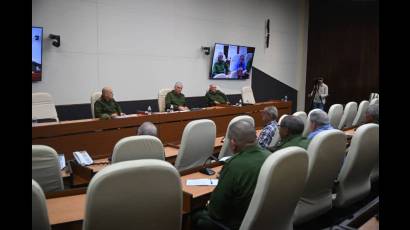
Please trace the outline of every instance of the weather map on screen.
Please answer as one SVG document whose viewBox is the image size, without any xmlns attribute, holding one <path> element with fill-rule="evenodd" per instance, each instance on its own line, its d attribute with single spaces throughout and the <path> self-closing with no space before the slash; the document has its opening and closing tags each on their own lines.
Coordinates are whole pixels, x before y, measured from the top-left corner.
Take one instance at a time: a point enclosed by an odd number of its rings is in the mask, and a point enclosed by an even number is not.
<svg viewBox="0 0 410 230">
<path fill-rule="evenodd" d="M 32 81 L 41 81 L 42 75 L 42 44 L 43 28 L 39 27 L 32 27 Z"/>
<path fill-rule="evenodd" d="M 216 43 L 214 49 L 214 54 L 212 58 L 212 63 L 210 73 L 210 79 L 223 79 L 234 80 L 249 79 L 252 69 L 252 64 L 255 51 L 254 47 L 241 46 L 237 45 L 225 44 Z"/>
</svg>

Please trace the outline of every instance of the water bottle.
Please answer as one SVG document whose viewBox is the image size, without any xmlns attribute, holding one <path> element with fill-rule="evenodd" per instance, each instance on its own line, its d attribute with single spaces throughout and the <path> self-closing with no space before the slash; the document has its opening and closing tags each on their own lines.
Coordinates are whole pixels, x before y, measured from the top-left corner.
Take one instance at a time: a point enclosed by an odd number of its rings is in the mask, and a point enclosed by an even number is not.
<svg viewBox="0 0 410 230">
<path fill-rule="evenodd" d="M 152 113 L 152 111 L 151 106 L 148 106 L 147 111 L 148 115 L 151 115 Z"/>
<path fill-rule="evenodd" d="M 285 103 L 286 101 L 287 103 L 287 99 L 288 99 L 286 95 L 284 98 Z"/>
<path fill-rule="evenodd" d="M 240 98 L 239 102 L 239 106 L 242 106 L 242 100 Z"/>
<path fill-rule="evenodd" d="M 170 112 L 173 112 L 174 110 L 174 108 L 172 104 L 170 106 Z"/>
</svg>

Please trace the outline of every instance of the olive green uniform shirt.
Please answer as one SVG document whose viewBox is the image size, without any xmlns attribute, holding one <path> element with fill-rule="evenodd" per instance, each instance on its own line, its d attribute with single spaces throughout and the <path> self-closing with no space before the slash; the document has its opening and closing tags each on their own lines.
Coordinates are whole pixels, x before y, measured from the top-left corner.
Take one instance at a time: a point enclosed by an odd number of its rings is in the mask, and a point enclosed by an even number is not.
<svg viewBox="0 0 410 230">
<path fill-rule="evenodd" d="M 176 94 L 175 90 L 173 90 L 167 94 L 165 98 L 166 109 L 169 109 L 171 104 L 173 105 L 174 109 L 175 110 L 176 110 L 178 106 L 186 106 L 186 100 L 184 94 L 180 93 L 179 95 L 177 94 Z"/>
<path fill-rule="evenodd" d="M 218 184 L 211 195 L 210 202 L 208 206 L 208 213 L 213 219 L 217 220 L 233 229 L 239 228 L 247 210 L 254 192 L 261 167 L 268 156 L 269 156 L 270 152 L 261 148 L 258 144 L 248 147 L 235 155 L 226 162 L 221 171 Z"/>
<path fill-rule="evenodd" d="M 282 149 L 288 147 L 295 146 L 300 147 L 307 150 L 310 140 L 309 140 L 301 135 L 293 135 L 286 138 L 279 143 L 277 150 Z"/>
<path fill-rule="evenodd" d="M 207 91 L 207 92 L 205 96 L 207 100 L 208 104 L 208 106 L 212 106 L 216 105 L 215 101 L 216 101 L 222 104 L 226 104 L 228 101 L 228 100 L 225 94 L 218 90 L 214 93 Z"/>
<path fill-rule="evenodd" d="M 113 99 L 109 101 L 105 101 L 104 99 L 100 98 L 95 102 L 94 107 L 95 118 L 110 118 L 111 116 L 111 114 L 116 113 L 119 115 L 121 115 L 122 111 L 118 103 Z"/>
<path fill-rule="evenodd" d="M 229 67 L 227 63 L 223 61 L 218 61 L 213 65 L 212 74 L 214 75 L 223 73 L 227 74 L 228 70 L 229 72 Z"/>
</svg>

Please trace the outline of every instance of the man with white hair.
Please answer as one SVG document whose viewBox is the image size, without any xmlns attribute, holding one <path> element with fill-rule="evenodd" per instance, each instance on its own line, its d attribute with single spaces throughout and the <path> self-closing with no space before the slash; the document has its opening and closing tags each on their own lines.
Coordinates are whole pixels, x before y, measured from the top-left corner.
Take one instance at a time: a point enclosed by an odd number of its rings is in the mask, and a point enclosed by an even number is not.
<svg viewBox="0 0 410 230">
<path fill-rule="evenodd" d="M 374 123 L 379 124 L 379 104 L 370 104 L 365 114 L 365 123 Z"/>
<path fill-rule="evenodd" d="M 228 99 L 225 94 L 219 90 L 217 90 L 217 86 L 215 84 L 211 84 L 209 85 L 209 89 L 207 92 L 205 96 L 207 100 L 208 106 L 214 106 L 220 104 L 229 104 L 229 103 Z"/>
<path fill-rule="evenodd" d="M 137 131 L 137 135 L 148 135 L 157 137 L 157 129 L 155 125 L 151 122 L 147 122 L 149 121 L 142 123 L 141 125 L 138 129 Z"/>
<path fill-rule="evenodd" d="M 320 109 L 315 109 L 310 112 L 308 119 L 309 121 L 309 130 L 310 132 L 307 138 L 308 140 L 312 140 L 315 136 L 321 132 L 326 130 L 330 130 L 334 129 L 330 124 L 329 118 L 327 114 L 327 113 Z"/>
<path fill-rule="evenodd" d="M 270 152 L 262 148 L 257 144 L 255 127 L 248 121 L 241 120 L 232 124 L 229 130 L 228 136 L 230 140 L 229 146 L 234 153 L 233 157 L 226 161 L 221 171 L 218 183 L 211 195 L 210 201 L 207 208 L 194 213 L 192 217 L 193 229 L 219 229 L 212 220 L 220 222 L 231 229 L 239 229 L 249 205 L 255 189 L 260 170 L 265 160 L 270 154 Z"/>
<path fill-rule="evenodd" d="M 189 110 L 189 109 L 186 105 L 186 100 L 184 94 L 182 94 L 182 92 L 183 84 L 180 82 L 176 82 L 173 90 L 166 95 L 165 100 L 166 105 L 166 109 L 170 109 L 171 105 L 173 106 L 174 110 L 185 111 Z"/>
<path fill-rule="evenodd" d="M 212 70 L 212 76 L 223 73 L 224 74 L 229 74 L 229 66 L 227 62 L 225 61 L 224 60 L 224 55 L 221 51 L 218 55 L 218 59 L 217 60 L 214 64 Z"/>
<path fill-rule="evenodd" d="M 111 87 L 104 87 L 102 90 L 102 94 L 100 98 L 95 102 L 94 106 L 94 110 L 96 118 L 107 119 L 113 118 L 114 117 L 123 115 L 122 111 L 118 103 L 114 100 L 113 95 L 113 91 Z"/>
<path fill-rule="evenodd" d="M 270 107 L 265 107 L 263 111 L 261 113 L 263 122 L 265 123 L 265 127 L 264 127 L 259 135 L 258 140 L 259 145 L 263 148 L 267 149 L 272 140 L 273 136 L 274 136 L 278 129 L 276 120 L 278 116 L 278 111 L 276 107 L 274 106 L 268 106 Z"/>
</svg>

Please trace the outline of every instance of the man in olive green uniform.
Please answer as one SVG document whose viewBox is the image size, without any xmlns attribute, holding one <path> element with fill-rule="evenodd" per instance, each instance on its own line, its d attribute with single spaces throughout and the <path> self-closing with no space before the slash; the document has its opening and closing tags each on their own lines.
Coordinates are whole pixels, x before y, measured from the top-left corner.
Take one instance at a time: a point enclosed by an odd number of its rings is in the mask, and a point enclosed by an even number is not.
<svg viewBox="0 0 410 230">
<path fill-rule="evenodd" d="M 218 90 L 215 84 L 211 84 L 209 87 L 209 92 L 208 90 L 205 96 L 207 100 L 208 106 L 214 106 L 220 104 L 229 104 L 229 103 L 228 99 L 224 93 Z"/>
<path fill-rule="evenodd" d="M 166 95 L 165 99 L 166 109 L 170 109 L 171 105 L 172 105 L 174 110 L 185 111 L 189 110 L 189 109 L 186 105 L 186 100 L 184 94 L 181 93 L 182 91 L 183 86 L 181 82 L 177 82 L 174 87 L 174 90 L 173 90 Z"/>
<path fill-rule="evenodd" d="M 212 70 L 212 76 L 214 76 L 218 74 L 224 73 L 225 74 L 229 74 L 229 67 L 228 63 L 223 60 L 223 53 L 219 53 L 217 62 L 214 63 Z"/>
<path fill-rule="evenodd" d="M 240 226 L 245 215 L 253 195 L 261 167 L 268 156 L 270 152 L 261 148 L 256 141 L 256 134 L 254 126 L 249 121 L 238 121 L 231 125 L 228 135 L 230 139 L 230 147 L 235 154 L 234 156 L 227 160 L 220 174 L 218 184 L 212 193 L 209 204 L 205 209 L 195 212 L 192 216 L 193 229 L 220 229 L 211 220 L 215 220 L 232 229 L 238 229 Z"/>
<path fill-rule="evenodd" d="M 290 115 L 288 115 L 282 119 L 280 125 L 279 132 L 281 139 L 279 143 L 275 148 L 274 146 L 274 151 L 288 147 L 293 146 L 295 146 L 303 148 L 307 150 L 308 146 L 310 142 L 307 138 L 303 137 L 302 138 L 302 134 L 304 129 L 304 123 L 302 119 L 296 116 Z"/>
<path fill-rule="evenodd" d="M 118 103 L 114 100 L 113 96 L 113 92 L 111 88 L 109 87 L 104 87 L 102 90 L 102 94 L 100 98 L 95 102 L 94 107 L 95 118 L 109 119 L 118 116 L 124 115 Z"/>
</svg>

